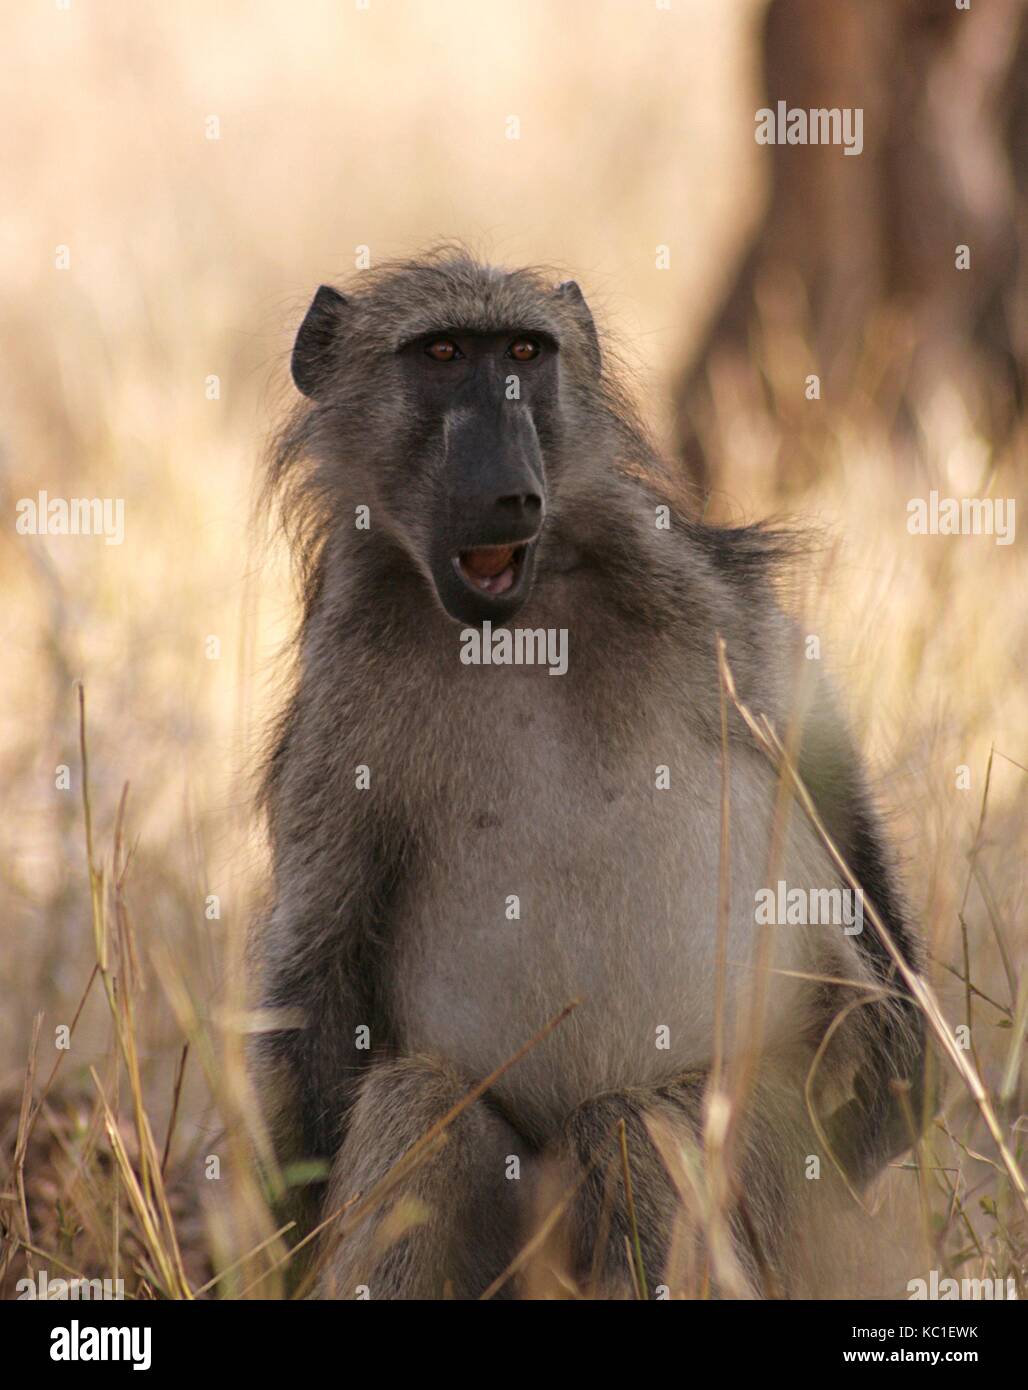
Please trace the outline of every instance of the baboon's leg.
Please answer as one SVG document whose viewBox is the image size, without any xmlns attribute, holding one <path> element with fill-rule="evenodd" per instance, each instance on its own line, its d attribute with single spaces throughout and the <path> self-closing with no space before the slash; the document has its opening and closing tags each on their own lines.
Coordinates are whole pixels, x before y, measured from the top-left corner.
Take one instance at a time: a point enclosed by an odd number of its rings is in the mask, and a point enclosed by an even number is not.
<svg viewBox="0 0 1028 1390">
<path fill-rule="evenodd" d="M 569 1115 L 559 1147 L 572 1181 L 577 1177 L 582 1183 L 571 1209 L 569 1240 L 576 1278 L 596 1297 L 634 1297 L 636 1274 L 633 1268 L 634 1238 L 618 1125 L 624 1123 L 634 1213 L 648 1297 L 670 1278 L 672 1294 L 694 1292 L 772 1294 L 784 1292 L 777 1267 L 786 1208 L 786 1186 L 778 1162 L 779 1156 L 758 1122 L 749 1126 L 736 1181 L 724 1184 L 721 1229 L 723 1280 L 706 1244 L 712 1230 L 702 1214 L 716 1204 L 716 1191 L 706 1167 L 701 1134 L 705 1076 L 698 1075 L 659 1090 L 609 1094 L 584 1103 Z M 647 1117 L 665 1139 L 658 1148 Z M 677 1170 L 673 1178 L 667 1161 Z"/>
<path fill-rule="evenodd" d="M 530 1157 L 524 1140 L 482 1100 L 477 1100 L 449 1124 L 444 1137 L 352 1232 L 330 1242 L 319 1292 L 322 1297 L 355 1298 L 363 1285 L 372 1299 L 477 1298 L 515 1256 L 520 1228 L 522 1182 L 507 1177 L 511 1157 L 517 1157 L 523 1172 Z M 331 1212 L 357 1193 L 369 1194 L 420 1137 L 471 1089 L 471 1083 L 446 1066 L 429 1058 L 413 1057 L 373 1065 L 361 1085 L 331 1177 L 326 1212 Z"/>
</svg>

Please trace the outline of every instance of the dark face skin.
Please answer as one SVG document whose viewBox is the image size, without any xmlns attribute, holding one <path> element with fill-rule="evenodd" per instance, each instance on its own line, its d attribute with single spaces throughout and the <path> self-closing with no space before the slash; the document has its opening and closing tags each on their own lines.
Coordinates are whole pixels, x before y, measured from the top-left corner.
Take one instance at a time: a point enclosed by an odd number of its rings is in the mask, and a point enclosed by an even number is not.
<svg viewBox="0 0 1028 1390">
<path fill-rule="evenodd" d="M 401 346 L 397 357 L 408 402 L 416 420 L 411 444 L 443 455 L 433 514 L 429 519 L 427 563 L 442 607 L 455 620 L 476 625 L 487 619 L 497 624 L 509 621 L 527 598 L 532 582 L 536 545 L 545 514 L 546 486 L 543 444 L 554 429 L 558 395 L 557 344 L 545 334 L 515 329 L 488 335 L 441 329 Z"/>
<path fill-rule="evenodd" d="M 453 620 L 466 624 L 509 623 L 530 594 L 547 503 L 547 486 L 559 468 L 567 425 L 560 386 L 572 362 L 599 378 L 600 353 L 592 318 L 577 283 L 567 280 L 549 291 L 534 284 L 527 293 L 511 274 L 509 288 L 500 283 L 499 292 L 510 300 L 509 325 L 499 329 L 494 304 L 481 316 L 491 325 L 475 331 L 454 327 L 441 308 L 439 322 L 403 337 L 403 324 L 412 320 L 397 292 L 355 304 L 330 286 L 320 286 L 298 331 L 290 364 L 297 389 L 322 407 L 326 436 L 341 461 L 360 455 L 370 471 L 362 501 L 373 500 L 393 539 L 431 584 L 440 605 Z M 436 273 L 415 268 L 405 271 L 410 309 L 417 311 L 440 284 Z M 496 282 L 495 276 L 465 291 L 473 313 Z"/>
</svg>

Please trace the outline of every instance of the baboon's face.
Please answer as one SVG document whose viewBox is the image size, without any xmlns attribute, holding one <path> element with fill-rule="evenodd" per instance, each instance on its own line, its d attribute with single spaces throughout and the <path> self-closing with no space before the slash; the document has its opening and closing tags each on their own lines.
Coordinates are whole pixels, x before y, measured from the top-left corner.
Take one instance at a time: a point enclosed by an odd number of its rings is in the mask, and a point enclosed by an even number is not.
<svg viewBox="0 0 1028 1390">
<path fill-rule="evenodd" d="M 372 496 L 373 525 L 383 524 L 429 582 L 446 614 L 461 623 L 508 622 L 520 608 L 532 588 L 537 544 L 545 522 L 548 481 L 558 468 L 564 429 L 560 384 L 569 372 L 568 354 L 598 371 L 599 359 L 591 316 L 574 281 L 546 290 L 500 272 L 455 267 L 452 272 L 401 273 L 353 300 L 321 287 L 297 336 L 292 363 L 295 384 L 319 406 L 325 436 L 348 469 L 356 468 Z"/>
<path fill-rule="evenodd" d="M 532 583 L 535 550 L 546 512 L 546 465 L 539 434 L 548 435 L 558 395 L 557 342 L 543 334 L 512 328 L 495 333 L 470 333 L 440 328 L 401 346 L 398 359 L 410 419 L 407 442 L 415 467 L 429 465 L 433 478 L 428 525 L 421 530 L 427 565 L 441 605 L 451 617 L 461 622 L 508 621 L 526 599 Z"/>
</svg>

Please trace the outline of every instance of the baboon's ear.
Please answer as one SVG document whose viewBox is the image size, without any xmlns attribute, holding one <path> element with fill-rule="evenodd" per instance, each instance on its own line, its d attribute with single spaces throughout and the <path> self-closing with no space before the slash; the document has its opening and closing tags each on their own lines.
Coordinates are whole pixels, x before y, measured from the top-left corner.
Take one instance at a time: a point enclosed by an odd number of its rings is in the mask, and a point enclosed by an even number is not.
<svg viewBox="0 0 1028 1390">
<path fill-rule="evenodd" d="M 572 311 L 585 331 L 597 369 L 601 360 L 600 347 L 594 321 L 590 309 L 580 288 L 575 280 L 567 280 L 558 285 L 554 292 L 555 298 L 564 302 Z"/>
<path fill-rule="evenodd" d="M 308 397 L 316 397 L 331 361 L 332 349 L 342 324 L 342 312 L 347 303 L 346 298 L 330 286 L 322 285 L 317 291 L 297 334 L 291 358 L 291 373 L 297 388 Z"/>
</svg>

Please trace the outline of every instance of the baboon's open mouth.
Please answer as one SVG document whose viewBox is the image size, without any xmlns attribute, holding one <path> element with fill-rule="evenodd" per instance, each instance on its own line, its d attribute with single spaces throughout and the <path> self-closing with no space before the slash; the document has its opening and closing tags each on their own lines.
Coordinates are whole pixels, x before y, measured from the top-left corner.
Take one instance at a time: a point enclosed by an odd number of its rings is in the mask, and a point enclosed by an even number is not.
<svg viewBox="0 0 1028 1390">
<path fill-rule="evenodd" d="M 499 545 L 486 531 L 490 544 L 469 546 L 440 554 L 432 573 L 436 594 L 448 615 L 458 622 L 480 624 L 486 621 L 501 624 L 508 621 L 527 599 L 531 586 L 538 533 L 526 539 L 511 537 Z"/>
<path fill-rule="evenodd" d="M 499 596 L 511 590 L 517 582 L 527 548 L 527 543 L 502 546 L 483 546 L 461 551 L 455 559 L 455 566 L 465 583 L 477 591 L 492 596 Z"/>
</svg>

